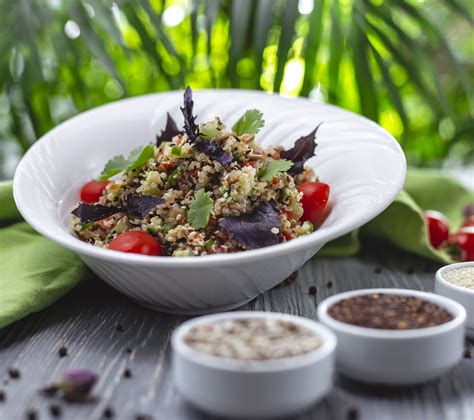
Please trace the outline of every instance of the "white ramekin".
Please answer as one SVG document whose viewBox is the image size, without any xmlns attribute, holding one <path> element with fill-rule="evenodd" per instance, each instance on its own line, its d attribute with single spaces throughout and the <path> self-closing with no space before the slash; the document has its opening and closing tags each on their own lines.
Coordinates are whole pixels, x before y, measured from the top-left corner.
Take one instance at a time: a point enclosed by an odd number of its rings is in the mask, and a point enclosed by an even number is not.
<svg viewBox="0 0 474 420">
<path fill-rule="evenodd" d="M 468 335 L 474 337 L 474 290 L 452 284 L 444 279 L 444 274 L 449 271 L 465 267 L 474 267 L 474 262 L 461 262 L 463 263 L 450 264 L 439 269 L 436 274 L 435 281 L 435 293 L 448 297 L 460 303 L 466 310 L 467 315 L 466 320 L 466 331 Z"/>
<path fill-rule="evenodd" d="M 342 293 L 329 297 L 318 305 L 318 319 L 336 334 L 338 345 L 336 353 L 337 368 L 342 374 L 361 381 L 391 385 L 405 385 L 421 383 L 437 378 L 454 366 L 462 356 L 464 345 L 464 335 L 466 311 L 460 304 L 448 298 L 431 293 L 414 290 L 377 288 L 359 290 Z M 341 322 L 328 315 L 328 309 L 340 300 L 373 293 L 380 293 L 398 295 L 410 295 L 436 304 L 445 308 L 453 315 L 454 319 L 444 324 L 432 327 L 406 330 L 388 330 L 360 327 Z"/>
<path fill-rule="evenodd" d="M 181 395 L 195 407 L 215 415 L 231 416 L 275 417 L 293 414 L 309 407 L 326 395 L 332 389 L 334 372 L 334 352 L 336 345 L 336 338 L 332 332 L 317 322 L 297 316 L 276 313 L 256 312 L 234 312 L 204 316 L 188 321 L 176 329 L 172 337 L 172 367 L 174 383 Z M 245 362 L 214 356 L 194 349 L 185 343 L 183 338 L 191 328 L 197 325 L 223 320 L 248 318 L 280 319 L 290 321 L 309 329 L 321 338 L 323 344 L 313 351 L 300 356 L 262 361 Z"/>
</svg>

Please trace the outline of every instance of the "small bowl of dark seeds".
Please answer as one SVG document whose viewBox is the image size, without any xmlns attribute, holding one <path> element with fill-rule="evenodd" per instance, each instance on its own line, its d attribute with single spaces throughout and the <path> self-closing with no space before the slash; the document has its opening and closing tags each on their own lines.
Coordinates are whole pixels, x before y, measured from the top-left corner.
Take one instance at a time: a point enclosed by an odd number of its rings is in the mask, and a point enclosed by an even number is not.
<svg viewBox="0 0 474 420">
<path fill-rule="evenodd" d="M 454 366 L 462 357 L 464 346 L 464 335 L 466 316 L 466 311 L 460 304 L 448 298 L 434 294 L 415 290 L 397 289 L 367 289 L 341 293 L 328 298 L 318 305 L 318 319 L 336 334 L 338 342 L 336 353 L 336 362 L 338 370 L 345 375 L 361 381 L 391 385 L 408 385 L 426 382 L 437 378 Z"/>
<path fill-rule="evenodd" d="M 220 416 L 263 418 L 294 414 L 308 408 L 326 395 L 332 389 L 336 338 L 331 331 L 317 322 L 301 317 L 283 314 L 259 312 L 231 312 L 200 317 L 184 323 L 174 333 L 172 338 L 173 358 L 172 369 L 175 386 L 184 398 L 199 409 Z"/>
</svg>

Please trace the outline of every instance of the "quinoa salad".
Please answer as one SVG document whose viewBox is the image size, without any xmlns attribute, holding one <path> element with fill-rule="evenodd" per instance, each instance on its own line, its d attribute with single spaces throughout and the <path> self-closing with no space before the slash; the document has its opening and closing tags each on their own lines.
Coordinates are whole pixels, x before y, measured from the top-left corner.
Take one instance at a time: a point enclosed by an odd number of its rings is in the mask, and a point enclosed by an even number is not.
<svg viewBox="0 0 474 420">
<path fill-rule="evenodd" d="M 197 123 L 193 111 L 192 91 L 188 86 L 184 95 L 184 105 L 181 109 L 184 119 L 184 128 L 180 128 L 168 113 L 166 127 L 156 137 L 156 143 L 134 149 L 128 157 L 117 156 L 107 162 L 99 178 L 84 185 L 81 191 L 81 199 L 72 212 L 72 230 L 77 237 L 89 244 L 118 251 L 154 255 L 177 256 L 201 256 L 211 254 L 236 252 L 278 244 L 310 233 L 321 224 L 328 212 L 329 186 L 318 181 L 313 170 L 304 163 L 315 154 L 317 127 L 310 133 L 297 139 L 292 149 L 285 150 L 280 146 L 264 148 L 256 142 L 256 135 L 264 124 L 263 113 L 254 109 L 249 110 L 229 128 L 217 117 L 210 122 Z"/>
</svg>

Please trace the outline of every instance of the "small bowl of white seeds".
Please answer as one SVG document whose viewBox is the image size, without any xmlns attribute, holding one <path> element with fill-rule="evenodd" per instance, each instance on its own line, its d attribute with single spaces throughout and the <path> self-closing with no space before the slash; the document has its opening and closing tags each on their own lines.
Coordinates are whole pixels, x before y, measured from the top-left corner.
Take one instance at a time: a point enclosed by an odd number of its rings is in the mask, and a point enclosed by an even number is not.
<svg viewBox="0 0 474 420">
<path fill-rule="evenodd" d="M 467 313 L 466 322 L 466 328 L 467 334 L 474 337 L 474 262 L 464 262 L 447 265 L 437 271 L 435 283 L 435 293 L 448 297 L 458 302 L 465 307 Z"/>
<path fill-rule="evenodd" d="M 285 314 L 258 312 L 232 312 L 199 317 L 186 322 L 176 329 L 172 338 L 173 359 L 172 364 L 173 379 L 177 389 L 186 400 L 199 409 L 219 416 L 242 417 L 276 417 L 293 414 L 308 408 L 325 396 L 332 389 L 334 372 L 334 352 L 336 345 L 336 337 L 329 329 L 310 319 Z"/>
</svg>

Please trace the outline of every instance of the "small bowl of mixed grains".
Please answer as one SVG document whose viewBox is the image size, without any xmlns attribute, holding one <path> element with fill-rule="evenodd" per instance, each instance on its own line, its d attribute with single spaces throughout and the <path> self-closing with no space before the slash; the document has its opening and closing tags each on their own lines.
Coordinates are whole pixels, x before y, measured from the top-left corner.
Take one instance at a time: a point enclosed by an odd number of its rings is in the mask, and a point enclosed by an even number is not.
<svg viewBox="0 0 474 420">
<path fill-rule="evenodd" d="M 417 384 L 433 380 L 450 370 L 463 357 L 466 311 L 460 304 L 446 297 L 418 290 L 378 288 L 357 290 L 337 294 L 326 299 L 318 305 L 318 317 L 320 322 L 334 332 L 338 341 L 336 354 L 338 370 L 345 375 L 361 381 L 395 386 Z"/>
<path fill-rule="evenodd" d="M 474 338 L 474 262 L 463 262 L 448 265 L 441 268 L 437 271 L 435 279 L 435 292 L 459 302 L 466 310 L 467 315 L 466 322 L 466 333 Z"/>
<path fill-rule="evenodd" d="M 334 334 L 319 323 L 302 317 L 277 313 L 257 312 L 234 312 L 200 317 L 184 323 L 173 334 L 172 340 L 173 356 L 173 377 L 175 385 L 182 396 L 193 405 L 202 410 L 219 416 L 266 417 L 278 417 L 297 413 L 310 407 L 325 396 L 332 389 L 336 340 Z"/>
</svg>

